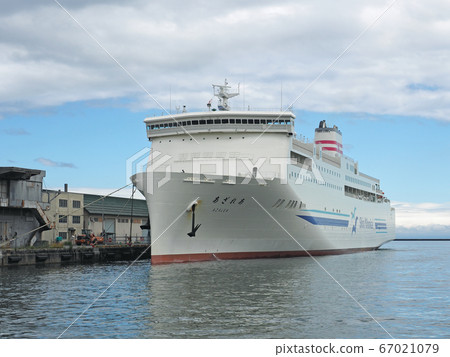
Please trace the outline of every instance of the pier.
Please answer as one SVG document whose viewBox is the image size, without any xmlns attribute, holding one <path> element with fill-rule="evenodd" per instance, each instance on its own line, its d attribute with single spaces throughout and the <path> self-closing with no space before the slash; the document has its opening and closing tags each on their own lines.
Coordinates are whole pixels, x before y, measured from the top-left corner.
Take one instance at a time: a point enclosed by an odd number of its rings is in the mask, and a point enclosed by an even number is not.
<svg viewBox="0 0 450 357">
<path fill-rule="evenodd" d="M 0 249 L 0 267 L 6 266 L 52 264 L 69 263 L 103 262 L 112 261 L 132 261 L 136 259 L 148 259 L 151 257 L 149 244 L 135 244 L 130 246 L 125 245 L 111 246 L 85 246 L 69 248 L 23 249 L 13 250 L 15 249 Z"/>
</svg>

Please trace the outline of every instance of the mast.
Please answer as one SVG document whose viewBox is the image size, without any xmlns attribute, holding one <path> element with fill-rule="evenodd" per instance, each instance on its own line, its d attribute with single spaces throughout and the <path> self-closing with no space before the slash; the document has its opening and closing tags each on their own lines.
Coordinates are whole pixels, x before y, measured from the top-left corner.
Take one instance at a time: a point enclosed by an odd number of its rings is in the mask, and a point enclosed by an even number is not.
<svg viewBox="0 0 450 357">
<path fill-rule="evenodd" d="M 231 110 L 228 104 L 228 99 L 229 99 L 236 96 L 240 94 L 239 91 L 239 83 L 238 86 L 238 91 L 230 94 L 229 90 L 232 86 L 228 86 L 228 83 L 226 79 L 225 80 L 224 85 L 214 85 L 213 83 L 214 96 L 218 97 L 219 99 L 218 109 L 222 111 L 227 111 Z"/>
</svg>

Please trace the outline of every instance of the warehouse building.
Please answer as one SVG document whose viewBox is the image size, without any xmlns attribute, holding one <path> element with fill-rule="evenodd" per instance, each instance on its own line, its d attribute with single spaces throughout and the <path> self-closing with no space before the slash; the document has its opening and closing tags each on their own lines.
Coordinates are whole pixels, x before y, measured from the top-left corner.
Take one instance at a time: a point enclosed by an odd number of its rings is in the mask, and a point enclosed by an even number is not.
<svg viewBox="0 0 450 357">
<path fill-rule="evenodd" d="M 52 243 L 56 242 L 58 240 L 65 240 L 81 233 L 84 226 L 83 194 L 71 192 L 68 192 L 68 188 L 66 184 L 64 191 L 46 190 L 43 191 L 43 201 L 49 205 L 46 213 L 51 222 L 51 230 L 43 233 L 42 240 Z"/>
<path fill-rule="evenodd" d="M 51 243 L 58 241 L 73 240 L 85 230 L 89 230 L 96 236 L 104 235 L 106 243 L 126 243 L 130 241 L 134 243 L 142 243 L 149 244 L 150 236 L 148 221 L 148 210 L 145 200 L 115 197 L 69 192 L 66 184 L 63 191 L 47 190 L 43 191 L 43 200 L 49 204 L 47 213 L 51 221 L 51 230 L 43 234 L 42 239 Z"/>
<path fill-rule="evenodd" d="M 84 194 L 84 221 L 86 229 L 91 229 L 96 234 L 100 234 L 104 232 L 105 236 L 110 243 L 120 243 L 127 242 L 131 236 L 131 242 L 142 243 L 150 243 L 150 239 L 148 223 L 148 212 L 146 200 L 114 197 L 103 197 L 98 195 Z"/>
</svg>

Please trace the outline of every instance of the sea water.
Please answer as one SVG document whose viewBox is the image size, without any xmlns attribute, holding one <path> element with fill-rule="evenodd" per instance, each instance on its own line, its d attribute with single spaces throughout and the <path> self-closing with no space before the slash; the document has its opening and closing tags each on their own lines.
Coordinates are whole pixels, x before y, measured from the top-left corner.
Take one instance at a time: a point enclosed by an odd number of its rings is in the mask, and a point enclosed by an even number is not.
<svg viewBox="0 0 450 357">
<path fill-rule="evenodd" d="M 0 338 L 171 338 L 435 338 L 450 338 L 450 279 L 449 262 L 450 242 L 391 242 L 377 251 L 333 256 L 249 260 L 219 261 L 152 266 L 149 260 L 134 263 L 118 262 L 107 264 L 57 265 L 0 268 Z"/>
</svg>

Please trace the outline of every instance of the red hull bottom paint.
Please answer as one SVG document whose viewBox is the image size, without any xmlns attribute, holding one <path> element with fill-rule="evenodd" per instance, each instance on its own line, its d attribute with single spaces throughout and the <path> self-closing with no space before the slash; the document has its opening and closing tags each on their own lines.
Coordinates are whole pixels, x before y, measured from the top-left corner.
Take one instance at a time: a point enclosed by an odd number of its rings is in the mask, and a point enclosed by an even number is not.
<svg viewBox="0 0 450 357">
<path fill-rule="evenodd" d="M 369 251 L 378 249 L 378 247 L 372 247 L 370 248 L 357 248 L 333 250 L 325 250 L 309 251 L 309 255 L 306 251 L 286 251 L 264 252 L 241 252 L 219 253 L 180 254 L 166 255 L 156 255 L 151 257 L 151 261 L 152 265 L 176 263 L 196 262 L 205 261 L 223 260 L 242 259 L 274 258 L 280 258 L 297 257 L 313 255 L 314 256 L 333 255 L 354 253 L 358 252 Z"/>
</svg>

